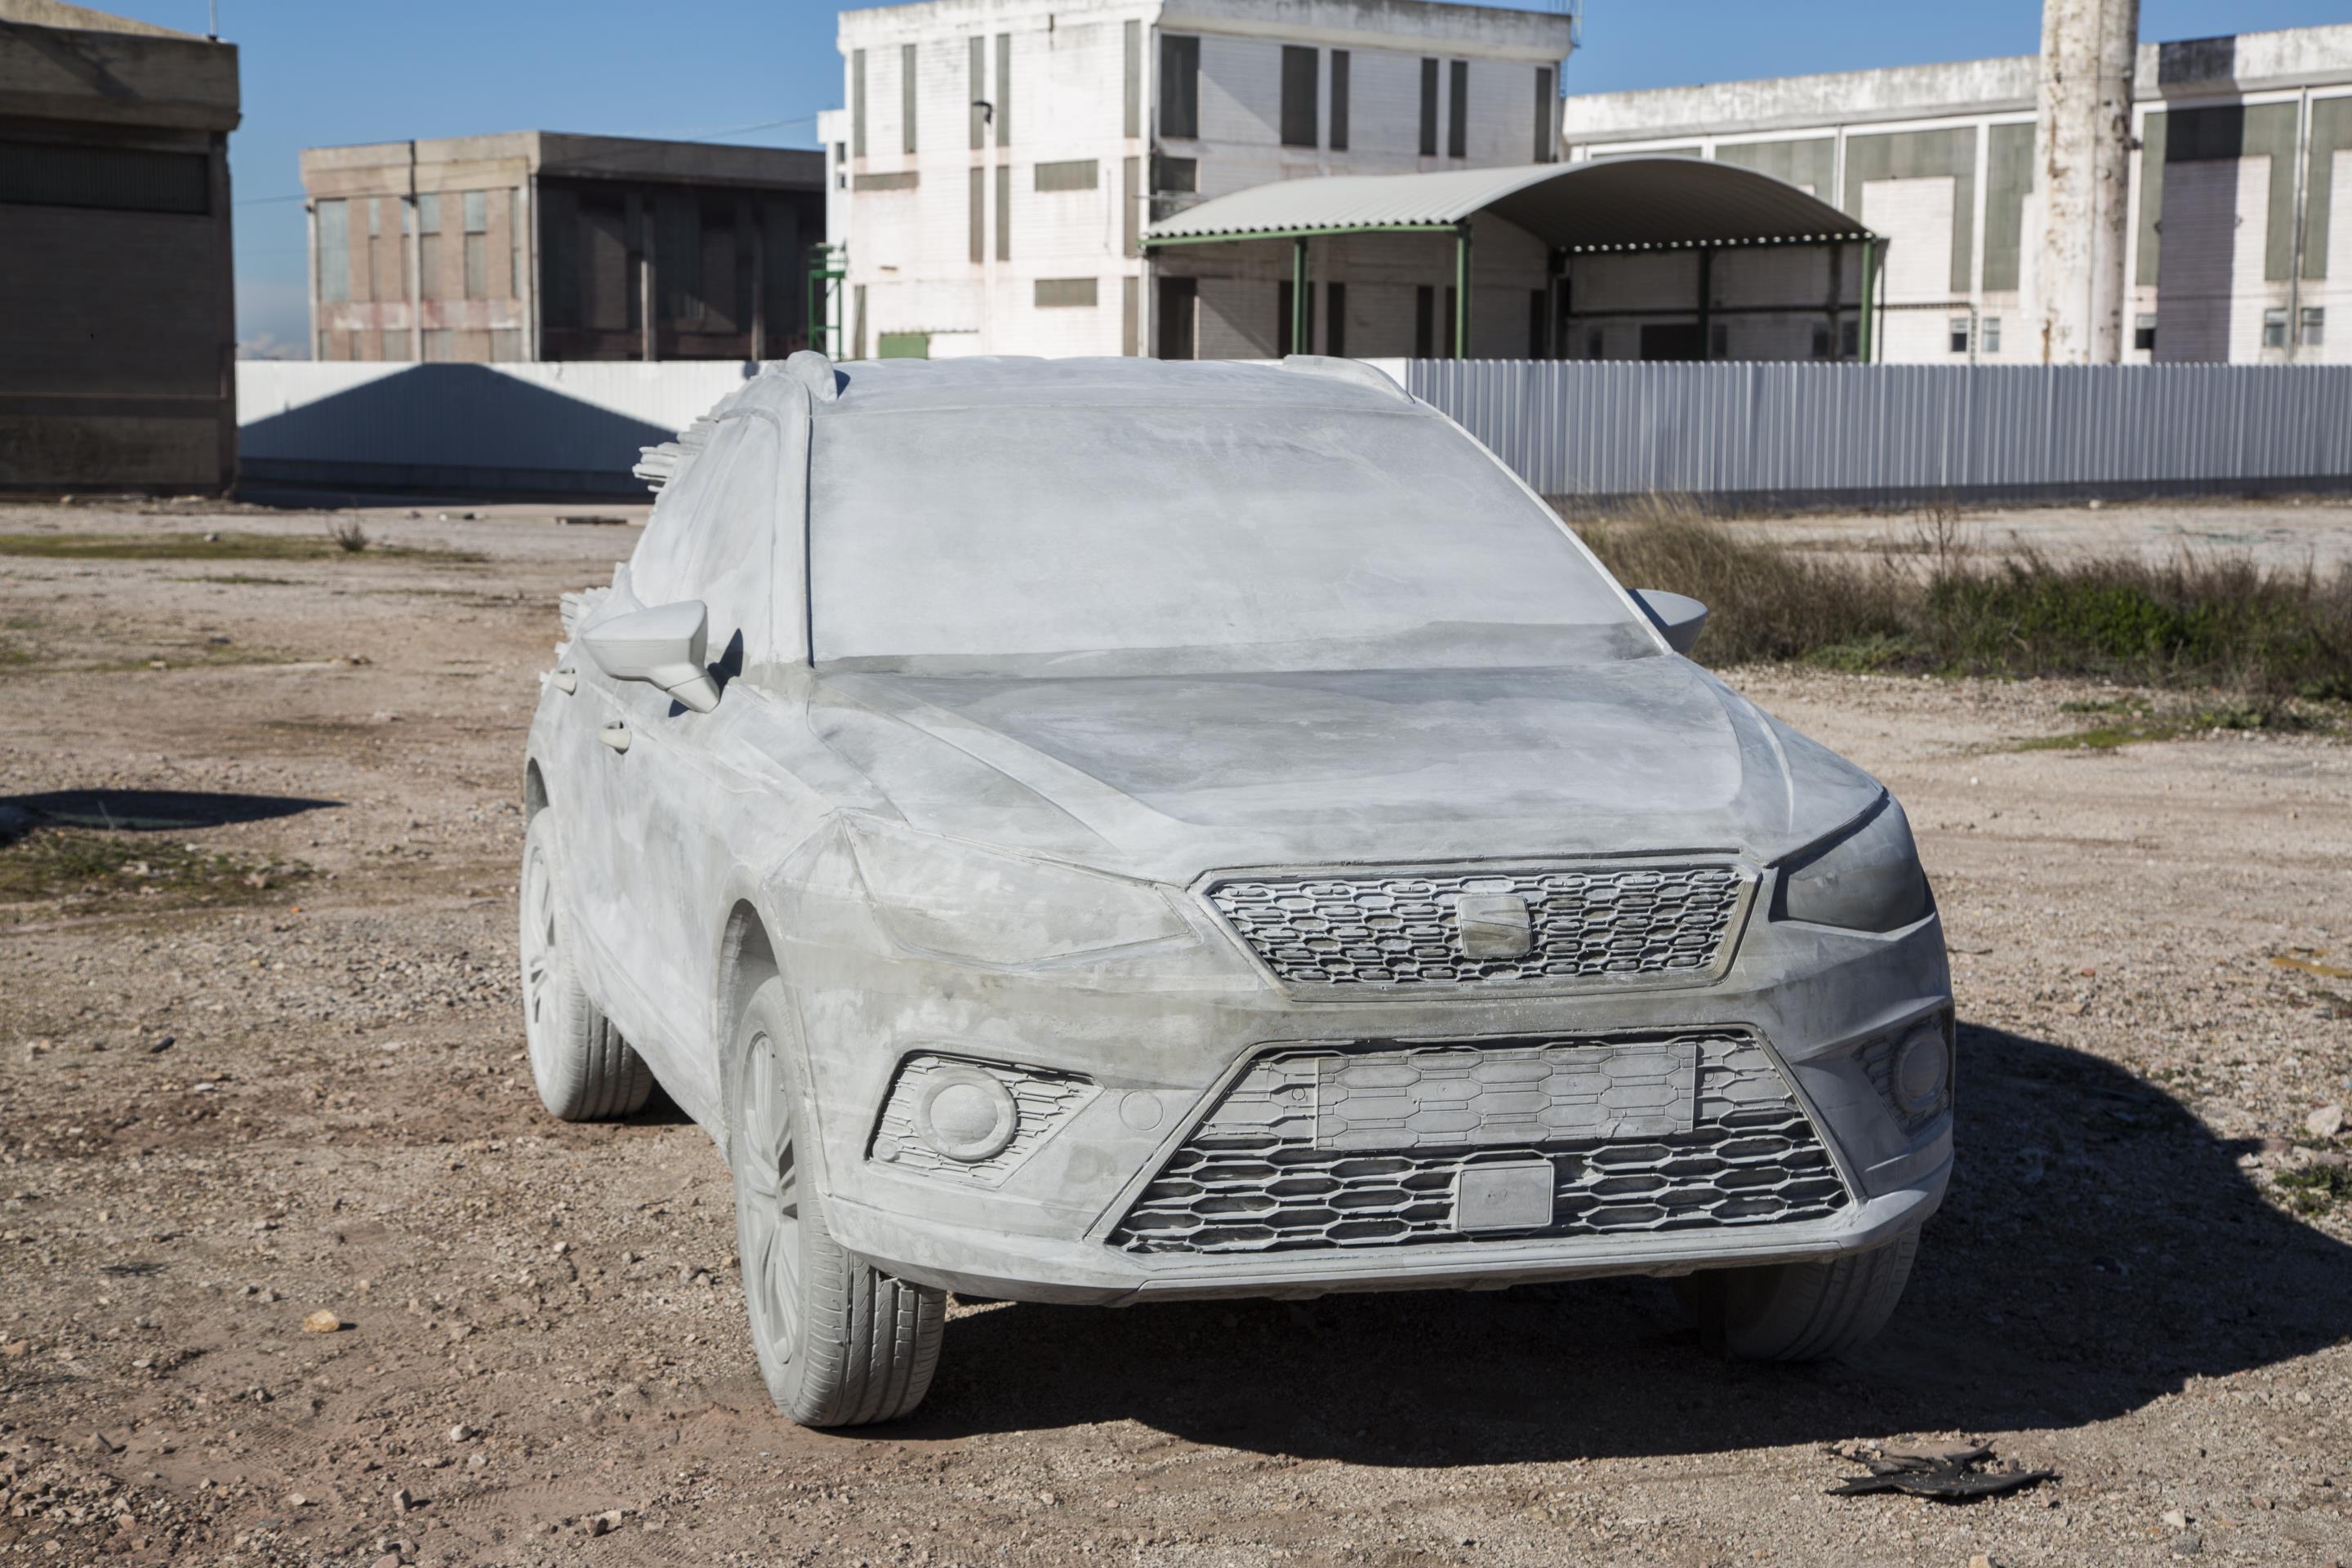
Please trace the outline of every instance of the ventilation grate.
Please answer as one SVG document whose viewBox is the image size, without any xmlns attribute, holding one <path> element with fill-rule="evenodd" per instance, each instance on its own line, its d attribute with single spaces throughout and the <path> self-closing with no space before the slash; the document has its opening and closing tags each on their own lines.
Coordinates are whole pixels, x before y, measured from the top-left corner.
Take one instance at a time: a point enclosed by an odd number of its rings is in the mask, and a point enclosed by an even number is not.
<svg viewBox="0 0 2352 1568">
<path fill-rule="evenodd" d="M 1293 984 L 1425 986 L 1527 984 L 1602 984 L 1703 976 L 1713 970 L 1731 933 L 1750 884 L 1748 875 L 1731 865 L 1697 865 L 1451 872 L 1367 878 L 1305 877 L 1221 880 L 1206 889 L 1210 901 L 1279 979 Z M 1466 897 L 1483 916 L 1499 906 L 1526 924 L 1520 942 L 1466 950 L 1460 907 Z"/>
<path fill-rule="evenodd" d="M 1751 1034 L 1720 1029 L 1417 1046 L 1276 1048 L 1258 1058 L 1195 1129 L 1110 1235 L 1110 1244 L 1133 1253 L 1245 1253 L 1725 1228 L 1817 1219 L 1846 1207 L 1851 1195 L 1781 1071 Z"/>
</svg>

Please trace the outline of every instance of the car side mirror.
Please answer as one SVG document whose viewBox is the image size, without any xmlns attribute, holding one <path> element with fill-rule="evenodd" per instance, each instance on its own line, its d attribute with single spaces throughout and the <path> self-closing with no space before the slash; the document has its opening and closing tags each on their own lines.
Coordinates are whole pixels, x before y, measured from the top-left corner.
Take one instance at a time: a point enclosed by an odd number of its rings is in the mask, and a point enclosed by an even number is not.
<svg viewBox="0 0 2352 1568">
<path fill-rule="evenodd" d="M 683 601 L 619 615 L 584 626 L 579 638 L 599 668 L 616 680 L 644 681 L 656 686 L 683 706 L 701 713 L 714 710 L 720 691 L 706 668 L 708 616 L 703 601 Z"/>
<path fill-rule="evenodd" d="M 1632 594 L 1664 636 L 1670 647 L 1678 654 L 1688 656 L 1706 625 L 1709 613 L 1706 605 L 1688 596 L 1661 590 L 1636 589 Z"/>
</svg>

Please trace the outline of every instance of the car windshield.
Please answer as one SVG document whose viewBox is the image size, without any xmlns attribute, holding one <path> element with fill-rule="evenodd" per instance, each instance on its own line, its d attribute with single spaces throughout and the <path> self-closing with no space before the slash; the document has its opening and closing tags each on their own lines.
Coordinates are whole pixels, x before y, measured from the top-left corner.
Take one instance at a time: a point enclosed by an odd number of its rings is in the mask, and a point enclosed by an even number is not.
<svg viewBox="0 0 2352 1568">
<path fill-rule="evenodd" d="M 809 562 L 814 657 L 830 668 L 932 674 L 1141 674 L 1554 665 L 1648 657 L 1657 645 L 1598 567 L 1542 505 L 1443 419 L 1403 408 L 1392 413 L 1286 405 L 1238 409 L 1002 406 L 824 416 L 813 429 Z"/>
</svg>

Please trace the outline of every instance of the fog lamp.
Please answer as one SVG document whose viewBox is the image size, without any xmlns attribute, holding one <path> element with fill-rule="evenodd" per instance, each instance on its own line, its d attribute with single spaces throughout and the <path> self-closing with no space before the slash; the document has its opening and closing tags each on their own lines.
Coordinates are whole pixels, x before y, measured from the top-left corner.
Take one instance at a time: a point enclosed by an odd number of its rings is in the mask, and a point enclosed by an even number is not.
<svg viewBox="0 0 2352 1568">
<path fill-rule="evenodd" d="M 1948 1057 L 1940 1027 L 1931 1025 L 1912 1032 L 1898 1047 L 1894 1065 L 1893 1084 L 1897 1102 L 1906 1112 L 1918 1116 L 1935 1109 L 1941 1099 L 1948 1070 Z"/>
<path fill-rule="evenodd" d="M 932 1071 L 914 1100 L 914 1131 L 922 1142 L 940 1155 L 966 1163 L 982 1161 L 1003 1151 L 1012 1141 L 1019 1126 L 1018 1110 L 1011 1092 L 997 1079 L 975 1068 L 958 1065 L 944 1065 Z"/>
</svg>

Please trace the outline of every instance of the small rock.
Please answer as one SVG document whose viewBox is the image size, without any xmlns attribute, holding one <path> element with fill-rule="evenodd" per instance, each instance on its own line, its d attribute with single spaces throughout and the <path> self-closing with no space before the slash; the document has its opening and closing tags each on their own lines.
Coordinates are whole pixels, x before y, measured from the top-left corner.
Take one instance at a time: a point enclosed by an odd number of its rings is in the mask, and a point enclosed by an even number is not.
<svg viewBox="0 0 2352 1568">
<path fill-rule="evenodd" d="M 398 1552 L 386 1552 L 373 1563 L 370 1568 L 402 1568 L 402 1560 Z"/>
<path fill-rule="evenodd" d="M 464 1442 L 475 1435 L 472 1428 L 461 1422 L 453 1426 L 447 1432 L 447 1439 L 452 1442 Z"/>
<path fill-rule="evenodd" d="M 303 1331 L 316 1333 L 332 1333 L 340 1331 L 345 1325 L 337 1313 L 323 1309 L 312 1312 L 304 1318 L 300 1326 Z"/>
<path fill-rule="evenodd" d="M 394 1511 L 398 1513 L 412 1511 L 421 1506 L 421 1500 L 415 1496 L 405 1488 L 395 1490 L 392 1500 Z"/>
<path fill-rule="evenodd" d="M 291 1510 L 299 1510 L 310 1506 L 310 1500 L 305 1494 L 298 1493 L 289 1494 L 285 1500 L 285 1506 Z"/>
<path fill-rule="evenodd" d="M 616 1509 L 593 1516 L 588 1522 L 589 1531 L 592 1536 L 601 1536 L 619 1529 L 625 1519 L 625 1510 Z"/>
<path fill-rule="evenodd" d="M 1969 1568 L 2000 1568 L 1994 1560 L 1985 1553 L 1978 1553 L 1971 1556 L 1969 1563 Z"/>
<path fill-rule="evenodd" d="M 119 1454 L 124 1451 L 124 1444 L 112 1438 L 100 1429 L 92 1428 L 89 1446 L 95 1451 L 100 1451 L 110 1454 Z"/>
<path fill-rule="evenodd" d="M 176 1044 L 175 1036 L 166 1035 L 151 1043 L 147 1048 L 150 1054 L 161 1054 L 172 1048 Z"/>
<path fill-rule="evenodd" d="M 2189 1521 L 2184 1511 L 2177 1509 L 2165 1511 L 2160 1516 L 2160 1521 L 2168 1528 L 2175 1531 L 2186 1530 Z"/>
<path fill-rule="evenodd" d="M 2347 1110 L 2341 1102 L 2331 1102 L 2314 1110 L 2305 1117 L 2304 1123 L 2305 1130 L 2313 1136 L 2322 1138 L 2334 1138 L 2342 1132 L 2347 1123 Z"/>
<path fill-rule="evenodd" d="M 2177 1536 L 2171 1545 L 2171 1551 L 2176 1555 L 2185 1556 L 2200 1554 L 2203 1547 L 2201 1536 L 2194 1531 L 2184 1531 Z"/>
</svg>

